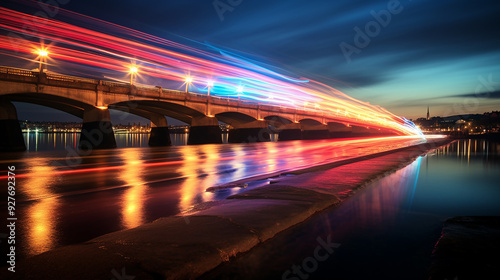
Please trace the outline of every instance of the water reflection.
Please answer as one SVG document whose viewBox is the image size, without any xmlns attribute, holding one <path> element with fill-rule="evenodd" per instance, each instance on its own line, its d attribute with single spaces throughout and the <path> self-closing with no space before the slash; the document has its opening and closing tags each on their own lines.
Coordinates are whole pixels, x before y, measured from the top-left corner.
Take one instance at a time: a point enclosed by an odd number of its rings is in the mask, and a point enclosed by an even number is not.
<svg viewBox="0 0 500 280">
<path fill-rule="evenodd" d="M 466 160 L 469 164 L 471 157 L 474 159 L 479 157 L 486 161 L 498 161 L 500 147 L 500 143 L 487 141 L 478 139 L 465 139 L 456 141 L 445 147 L 436 150 L 436 156 L 446 156 L 455 155 L 458 159 Z"/>
<path fill-rule="evenodd" d="M 207 201 L 213 200 L 213 194 L 209 192 L 205 192 L 205 189 L 217 183 L 219 179 L 218 169 L 220 149 L 220 145 L 204 145 L 202 146 L 185 146 L 180 150 L 183 163 L 181 167 L 178 170 L 185 178 L 182 183 L 179 190 L 180 194 L 179 211 L 182 212 L 189 210 L 195 204 Z"/>
<path fill-rule="evenodd" d="M 80 133 L 41 133 L 34 131 L 23 133 L 24 140 L 27 147 L 27 151 L 31 152 L 51 150 L 64 150 L 67 146 L 76 150 L 79 142 Z M 145 133 L 115 133 L 115 139 L 118 147 L 148 147 L 149 134 Z M 187 145 L 189 134 L 187 133 L 180 134 L 170 134 L 171 142 L 173 146 L 183 146 Z M 222 142 L 227 145 L 228 142 L 228 133 L 222 133 Z M 271 138 L 273 142 L 277 141 L 277 137 L 274 133 Z"/>
<path fill-rule="evenodd" d="M 500 216 L 500 174 L 499 169 L 500 161 L 499 144 L 481 140 L 461 140 L 439 148 L 398 171 L 370 184 L 345 201 L 339 207 L 313 217 L 290 231 L 286 231 L 225 266 L 221 271 L 203 279 L 216 279 L 223 278 L 227 275 L 238 275 L 239 279 L 280 279 L 285 271 L 311 257 L 313 250 L 318 243 L 317 238 L 331 237 L 332 241 L 342 246 L 326 260 L 320 263 L 317 270 L 308 274 L 308 279 L 428 279 L 427 273 L 431 263 L 430 257 L 436 242 L 439 238 L 444 220 L 454 216 Z"/>
<path fill-rule="evenodd" d="M 376 183 L 378 187 L 369 187 L 370 189 L 357 195 L 355 200 L 350 200 L 341 207 L 337 216 L 341 216 L 348 213 L 357 213 L 355 223 L 362 224 L 367 227 L 389 222 L 393 223 L 399 215 L 399 209 L 406 211 L 411 207 L 415 192 L 418 178 L 422 161 L 421 156 L 405 168 L 399 170 Z"/>
<path fill-rule="evenodd" d="M 122 204 L 122 223 L 124 228 L 131 228 L 136 227 L 144 223 L 144 208 L 145 198 L 144 198 L 148 188 L 143 177 L 143 163 L 140 157 L 141 153 L 136 150 L 128 149 L 124 149 L 122 155 L 124 166 L 122 172 L 119 173 L 121 179 L 128 186 L 123 195 Z"/>
<path fill-rule="evenodd" d="M 66 148 L 64 147 L 71 147 L 76 149 L 79 137 L 79 133 L 45 133 L 31 132 L 29 133 L 23 133 L 24 140 L 26 145 L 27 151 L 32 152 L 48 150 L 61 150 Z"/>
<path fill-rule="evenodd" d="M 198 166 L 198 156 L 196 150 L 197 146 L 186 146 L 179 152 L 181 152 L 183 163 L 181 167 L 178 170 L 185 178 L 180 189 L 179 211 L 182 212 L 189 210 L 193 204 L 196 194 L 200 192 L 196 190 L 199 186 L 199 180 L 196 174 Z"/>
<path fill-rule="evenodd" d="M 27 167 L 33 175 L 25 179 L 25 181 L 21 181 L 23 186 L 30 186 L 26 188 L 17 188 L 17 190 L 30 199 L 35 199 L 37 200 L 20 209 L 24 212 L 20 230 L 26 235 L 26 243 L 24 244 L 25 250 L 34 255 L 42 253 L 51 249 L 56 245 L 57 235 L 57 223 L 56 216 L 59 209 L 59 199 L 54 196 L 51 187 L 57 179 L 52 174 L 54 168 L 46 160 L 40 159 L 31 159 L 26 162 Z"/>
<path fill-rule="evenodd" d="M 209 187 L 268 173 L 304 167 L 328 161 L 340 160 L 360 153 L 367 154 L 400 146 L 413 145 L 424 141 L 419 138 L 394 137 L 375 139 L 355 139 L 253 143 L 222 145 L 206 145 L 173 147 L 114 149 L 98 151 L 94 154 L 80 158 L 70 158 L 72 164 L 68 165 L 68 152 L 64 150 L 32 153 L 9 154 L 10 158 L 0 160 L 11 164 L 15 162 L 19 174 L 20 191 L 15 199 L 29 201 L 21 203 L 18 219 L 27 221 L 21 231 L 28 234 L 19 237 L 28 248 L 26 255 L 33 255 L 55 247 L 85 241 L 96 236 L 118 230 L 132 227 L 187 210 L 197 203 L 223 199 L 245 189 L 235 188 L 213 193 L 204 191 Z M 62 134 L 54 140 L 70 142 L 76 145 L 77 134 Z M 53 137 L 49 146 L 55 145 Z M 419 198 L 417 189 L 415 199 Z"/>
</svg>

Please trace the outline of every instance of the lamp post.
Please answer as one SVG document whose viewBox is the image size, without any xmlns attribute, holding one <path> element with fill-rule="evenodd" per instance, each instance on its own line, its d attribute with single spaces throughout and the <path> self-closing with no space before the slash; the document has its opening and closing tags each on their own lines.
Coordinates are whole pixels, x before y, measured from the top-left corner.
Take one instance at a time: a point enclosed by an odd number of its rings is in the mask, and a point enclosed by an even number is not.
<svg viewBox="0 0 500 280">
<path fill-rule="evenodd" d="M 186 86 L 185 91 L 187 95 L 189 89 L 189 85 L 191 84 L 193 80 L 192 78 L 188 76 L 188 78 L 187 76 L 185 80 Z"/>
<path fill-rule="evenodd" d="M 130 76 L 130 85 L 133 86 L 134 81 L 134 77 L 137 73 L 138 72 L 138 68 L 135 66 L 131 66 L 129 70 Z"/>
<path fill-rule="evenodd" d="M 240 94 L 243 93 L 243 86 L 238 86 L 237 90 L 236 91 L 238 94 L 238 102 L 240 99 Z"/>
<path fill-rule="evenodd" d="M 38 54 L 39 62 L 39 73 L 42 73 L 43 69 L 43 65 L 44 61 L 48 55 L 48 54 L 47 50 L 43 49 L 39 49 L 35 52 Z"/>
<path fill-rule="evenodd" d="M 208 81 L 207 85 L 208 89 L 207 95 L 210 96 L 210 88 L 212 88 L 214 84 L 213 81 Z"/>
<path fill-rule="evenodd" d="M 207 86 L 208 89 L 207 94 L 207 106 L 206 115 L 210 117 L 211 116 L 210 103 L 210 88 L 213 87 L 213 81 L 209 80 L 211 81 L 208 81 Z"/>
</svg>

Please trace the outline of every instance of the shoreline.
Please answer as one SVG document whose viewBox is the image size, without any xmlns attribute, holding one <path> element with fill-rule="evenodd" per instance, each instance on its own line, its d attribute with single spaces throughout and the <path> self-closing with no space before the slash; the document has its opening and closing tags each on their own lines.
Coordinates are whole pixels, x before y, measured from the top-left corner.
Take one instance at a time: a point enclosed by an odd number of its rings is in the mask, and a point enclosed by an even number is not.
<svg viewBox="0 0 500 280">
<path fill-rule="evenodd" d="M 366 184 L 393 172 L 410 163 L 417 157 L 443 145 L 450 143 L 452 139 L 441 139 L 418 145 L 298 170 L 286 173 L 296 175 L 276 178 L 269 185 L 249 190 L 216 203 L 198 205 L 196 212 L 183 216 L 179 215 L 160 219 L 133 229 L 124 230 L 104 235 L 81 244 L 67 246 L 53 250 L 20 262 L 13 279 L 111 279 L 114 272 L 122 273 L 122 269 L 128 275 L 135 276 L 139 279 L 190 279 L 198 277 L 240 253 L 246 252 L 255 246 L 271 238 L 278 233 L 306 220 L 316 213 L 338 205 Z M 344 180 L 332 181 L 333 176 Z M 81 252 L 77 257 L 73 252 Z"/>
</svg>

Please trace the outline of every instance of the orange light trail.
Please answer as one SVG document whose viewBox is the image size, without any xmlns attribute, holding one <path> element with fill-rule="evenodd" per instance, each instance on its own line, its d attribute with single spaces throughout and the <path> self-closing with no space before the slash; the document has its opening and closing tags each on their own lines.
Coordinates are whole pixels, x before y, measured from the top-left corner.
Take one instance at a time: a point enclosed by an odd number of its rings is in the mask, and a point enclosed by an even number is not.
<svg viewBox="0 0 500 280">
<path fill-rule="evenodd" d="M 212 96 L 235 98 L 302 110 L 314 111 L 339 122 L 379 129 L 388 129 L 403 135 L 421 135 L 420 130 L 410 122 L 389 112 L 385 109 L 353 98 L 327 85 L 309 79 L 289 77 L 266 68 L 238 55 L 212 47 L 207 51 L 184 45 L 145 33 L 59 8 L 58 17 L 63 17 L 76 24 L 50 19 L 42 19 L 31 15 L 0 7 L 0 28 L 15 34 L 21 34 L 15 37 L 0 35 L 0 49 L 4 50 L 4 54 L 19 58 L 19 53 L 30 55 L 39 48 L 39 41 L 50 42 L 46 48 L 50 60 L 56 62 L 57 68 L 64 70 L 64 65 L 82 67 L 85 71 L 111 73 L 122 75 L 130 72 L 130 65 L 137 63 L 137 82 L 146 82 L 151 78 L 159 79 L 172 88 L 179 88 L 185 85 L 188 76 L 192 91 L 200 93 L 208 93 Z M 31 23 L 28 29 L 25 22 Z M 93 29 L 81 27 L 88 25 Z"/>
</svg>

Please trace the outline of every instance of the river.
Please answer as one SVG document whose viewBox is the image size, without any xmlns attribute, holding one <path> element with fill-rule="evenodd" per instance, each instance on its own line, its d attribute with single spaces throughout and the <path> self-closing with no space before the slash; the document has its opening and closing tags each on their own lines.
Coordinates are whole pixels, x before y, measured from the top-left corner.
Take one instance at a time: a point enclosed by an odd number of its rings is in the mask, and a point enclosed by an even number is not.
<svg viewBox="0 0 500 280">
<path fill-rule="evenodd" d="M 91 155 L 80 156 L 74 148 L 75 135 L 45 135 L 45 140 L 38 139 L 38 151 L 2 154 L 0 165 L 6 172 L 0 178 L 1 185 L 7 186 L 7 166 L 16 166 L 16 212 L 17 222 L 18 260 L 44 252 L 61 246 L 85 241 L 100 235 L 123 229 L 132 228 L 159 218 L 189 210 L 193 205 L 203 202 L 223 199 L 232 194 L 240 192 L 245 188 L 235 188 L 214 192 L 207 192 L 206 188 L 260 175 L 295 169 L 389 150 L 425 142 L 427 140 L 417 137 L 394 137 L 339 139 L 233 144 L 159 147 L 133 147 L 94 151 Z M 264 180 L 251 183 L 247 188 L 252 188 L 269 182 Z M 66 147 L 58 146 L 66 138 Z M 0 217 L 5 217 L 8 211 L 1 211 Z M 2 242 L 0 246 L 4 247 L 8 243 Z M 6 187 L 1 192 L 6 195 Z M 2 209 L 6 209 L 6 205 L 2 203 Z M 140 143 L 147 142 L 143 138 Z"/>
<path fill-rule="evenodd" d="M 439 238 L 444 220 L 454 216 L 500 216 L 500 144 L 483 140 L 459 140 L 433 151 L 394 173 L 370 184 L 343 203 L 340 207 L 331 209 L 315 216 L 290 230 L 280 234 L 237 259 L 207 274 L 202 279 L 304 279 L 312 280 L 317 279 L 428 279 L 428 271 L 431 265 L 431 256 L 434 246 Z M 338 244 L 338 248 L 324 260 L 313 262 L 315 248 L 319 245 L 318 238 Z M 301 267 L 302 277 L 292 272 L 292 266 Z"/>
</svg>

